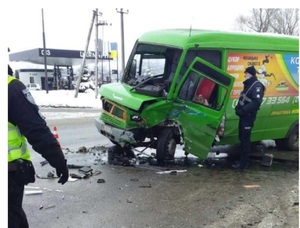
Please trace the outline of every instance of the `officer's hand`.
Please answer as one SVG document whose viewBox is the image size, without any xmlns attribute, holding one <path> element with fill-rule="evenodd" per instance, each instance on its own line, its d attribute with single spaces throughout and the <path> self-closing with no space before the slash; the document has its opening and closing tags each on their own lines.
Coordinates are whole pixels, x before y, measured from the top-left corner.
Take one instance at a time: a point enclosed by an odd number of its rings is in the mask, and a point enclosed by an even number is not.
<svg viewBox="0 0 300 228">
<path fill-rule="evenodd" d="M 58 181 L 58 183 L 61 183 L 62 185 L 67 182 L 67 181 L 69 177 L 69 173 L 66 161 L 66 159 L 64 165 L 58 168 L 56 168 L 56 173 L 58 177 L 60 177 Z"/>
</svg>

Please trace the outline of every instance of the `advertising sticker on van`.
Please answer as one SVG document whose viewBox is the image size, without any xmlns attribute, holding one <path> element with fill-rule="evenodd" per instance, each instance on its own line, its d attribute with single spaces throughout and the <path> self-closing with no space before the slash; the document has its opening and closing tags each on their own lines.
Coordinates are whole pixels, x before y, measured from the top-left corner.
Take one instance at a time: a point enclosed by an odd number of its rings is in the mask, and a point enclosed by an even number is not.
<svg viewBox="0 0 300 228">
<path fill-rule="evenodd" d="M 228 53 L 228 59 L 227 72 L 236 78 L 233 89 L 231 93 L 231 98 L 238 98 L 240 93 L 243 89 L 244 73 L 244 69 L 249 66 L 252 65 L 256 68 L 256 77 L 267 87 L 265 96 L 293 96 L 298 95 L 298 72 L 299 56 L 296 54 L 280 54 L 258 53 Z"/>
</svg>

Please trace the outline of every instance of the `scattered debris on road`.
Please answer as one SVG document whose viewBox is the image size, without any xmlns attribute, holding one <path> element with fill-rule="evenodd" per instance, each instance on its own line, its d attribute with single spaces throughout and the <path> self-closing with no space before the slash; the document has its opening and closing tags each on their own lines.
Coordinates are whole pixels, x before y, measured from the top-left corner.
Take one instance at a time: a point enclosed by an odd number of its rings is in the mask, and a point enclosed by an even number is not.
<svg viewBox="0 0 300 228">
<path fill-rule="evenodd" d="M 98 178 L 97 183 L 105 183 L 105 180 L 103 179 L 99 179 Z"/>
<path fill-rule="evenodd" d="M 25 190 L 25 195 L 36 195 L 44 193 L 43 192 L 42 190 L 30 190 L 32 191 Z"/>
<path fill-rule="evenodd" d="M 244 185 L 244 187 L 248 189 L 255 188 L 259 188 L 262 186 L 255 184 L 251 184 L 253 185 Z"/>
<path fill-rule="evenodd" d="M 43 166 L 47 164 L 48 164 L 50 163 L 46 160 L 45 160 L 41 162 L 40 161 L 41 166 Z"/>
<path fill-rule="evenodd" d="M 166 170 L 164 171 L 159 171 L 155 173 L 160 174 L 174 174 L 172 175 L 179 173 L 187 172 L 187 170 Z"/>
<path fill-rule="evenodd" d="M 36 177 L 40 179 L 50 179 L 59 178 L 56 176 L 55 175 L 54 171 L 49 171 L 51 172 L 47 172 L 49 173 L 45 176 L 38 174 L 36 174 Z"/>
</svg>

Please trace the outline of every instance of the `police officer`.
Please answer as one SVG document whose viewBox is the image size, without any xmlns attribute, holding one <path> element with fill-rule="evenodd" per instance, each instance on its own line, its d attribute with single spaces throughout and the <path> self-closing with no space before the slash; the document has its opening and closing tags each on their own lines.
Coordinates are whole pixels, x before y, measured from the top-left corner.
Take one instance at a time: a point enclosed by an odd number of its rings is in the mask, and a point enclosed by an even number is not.
<svg viewBox="0 0 300 228">
<path fill-rule="evenodd" d="M 241 157 L 238 163 L 234 164 L 232 168 L 239 169 L 243 169 L 249 167 L 249 155 L 251 151 L 251 143 L 250 139 L 251 135 L 251 131 L 255 121 L 257 112 L 259 110 L 264 94 L 265 88 L 263 84 L 257 79 L 256 74 L 256 70 L 254 66 L 250 66 L 244 71 L 245 81 L 243 82 L 244 88 L 240 95 L 237 105 L 235 109 L 236 115 L 239 116 L 239 139 L 241 143 Z"/>
<path fill-rule="evenodd" d="M 26 139 L 31 144 L 33 149 L 39 153 L 48 161 L 50 165 L 56 169 L 56 173 L 59 178 L 58 183 L 63 184 L 67 182 L 69 175 L 68 166 L 67 168 L 66 160 L 58 142 L 51 132 L 46 123 L 39 113 L 38 107 L 35 103 L 33 97 L 22 82 L 12 76 L 13 72 L 8 64 L 8 228 L 24 228 L 29 227 L 26 215 L 22 207 L 24 189 L 24 185 L 35 182 L 35 172 L 31 161 L 30 152 L 26 145 Z"/>
</svg>

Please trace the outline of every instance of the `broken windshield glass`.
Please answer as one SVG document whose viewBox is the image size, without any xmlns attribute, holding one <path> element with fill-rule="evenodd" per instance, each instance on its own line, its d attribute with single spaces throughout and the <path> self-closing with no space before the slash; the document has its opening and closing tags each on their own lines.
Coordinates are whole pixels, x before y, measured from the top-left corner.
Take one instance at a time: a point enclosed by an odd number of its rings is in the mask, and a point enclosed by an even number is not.
<svg viewBox="0 0 300 228">
<path fill-rule="evenodd" d="M 125 73 L 123 80 L 123 82 L 132 86 L 136 87 L 142 85 L 146 83 L 150 85 L 159 86 L 164 85 L 165 81 L 173 77 L 181 54 L 182 50 L 173 48 L 155 45 L 145 44 L 138 44 L 134 50 L 129 60 L 128 66 L 130 66 Z"/>
</svg>

